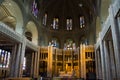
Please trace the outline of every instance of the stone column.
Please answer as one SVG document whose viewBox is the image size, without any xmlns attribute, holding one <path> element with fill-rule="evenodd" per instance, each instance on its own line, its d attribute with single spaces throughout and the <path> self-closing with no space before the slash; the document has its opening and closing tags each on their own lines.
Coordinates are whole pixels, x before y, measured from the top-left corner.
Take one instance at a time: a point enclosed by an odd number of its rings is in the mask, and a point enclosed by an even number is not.
<svg viewBox="0 0 120 80">
<path fill-rule="evenodd" d="M 34 60 L 35 56 L 33 51 L 32 55 L 32 59 L 31 66 L 31 76 L 35 75 L 34 74 Z"/>
<path fill-rule="evenodd" d="M 16 56 L 15 64 L 14 67 L 15 65 L 14 77 L 18 77 L 19 76 L 19 72 L 20 64 L 19 65 L 20 61 L 20 57 L 21 51 L 21 46 L 22 46 L 20 42 L 18 45 L 17 55 Z"/>
<path fill-rule="evenodd" d="M 100 51 L 96 50 L 95 55 L 96 67 L 96 78 L 99 79 L 99 66 L 100 68 L 99 63 L 99 56 L 98 58 L 99 54 L 99 52 Z"/>
<path fill-rule="evenodd" d="M 110 58 L 111 66 L 110 64 L 111 68 L 112 72 L 111 70 L 112 73 L 113 80 L 114 79 L 118 78 L 117 77 L 116 72 L 116 70 L 115 57 L 113 45 L 111 40 L 110 42 L 109 40 L 109 46 Z"/>
<path fill-rule="evenodd" d="M 106 80 L 106 75 L 105 62 L 104 49 L 103 43 L 101 39 L 100 41 L 100 48 L 101 54 L 100 52 L 101 56 L 101 60 L 102 68 L 103 80 Z M 101 36 L 100 35 L 100 37 L 101 37 Z"/>
<path fill-rule="evenodd" d="M 16 44 L 15 44 L 12 49 L 12 51 L 10 57 L 10 77 L 14 77 L 15 66 L 16 60 L 15 61 L 17 50 L 18 45 Z M 19 44 L 19 49 L 21 46 L 21 44 Z M 18 63 L 19 63 L 19 62 L 18 61 Z"/>
<path fill-rule="evenodd" d="M 98 66 L 99 74 L 99 78 L 97 79 L 102 79 L 102 73 L 101 69 L 102 71 L 101 62 L 100 51 L 98 51 L 98 64 L 99 68 Z"/>
<path fill-rule="evenodd" d="M 20 54 L 20 60 L 19 64 L 20 64 L 19 68 L 18 72 L 19 70 L 19 77 L 22 77 L 23 72 L 22 67 L 23 69 L 23 64 L 25 53 L 26 44 L 26 40 L 24 38 L 23 41 Z"/>
<path fill-rule="evenodd" d="M 108 47 L 107 42 L 108 41 L 104 40 L 104 48 L 105 60 L 106 74 L 105 72 L 106 76 L 106 80 L 112 80 L 112 78 L 111 75 L 112 77 L 110 69 L 111 65 L 110 67 L 110 62 L 108 52 Z"/>
<path fill-rule="evenodd" d="M 33 58 L 34 62 L 33 60 L 34 67 L 33 70 L 34 68 L 34 72 L 33 76 L 36 77 L 36 67 L 37 55 L 35 51 L 34 53 L 34 60 Z"/>
<path fill-rule="evenodd" d="M 40 54 L 38 50 L 37 57 L 37 62 L 36 62 L 37 64 L 36 67 L 37 65 L 36 69 L 37 67 L 36 71 L 37 69 L 36 76 L 39 76 L 39 60 L 40 56 L 39 58 Z M 40 50 L 40 49 L 39 48 L 39 50 Z"/>
<path fill-rule="evenodd" d="M 35 54 L 34 60 L 35 58 L 34 63 L 34 77 L 37 78 L 38 76 L 38 65 L 39 67 L 38 63 L 39 65 L 38 56 L 39 58 L 38 53 L 37 51 L 33 53 Z"/>
<path fill-rule="evenodd" d="M 116 63 L 115 61 L 116 65 L 117 77 L 119 80 L 120 78 L 120 37 L 119 39 L 120 36 L 118 27 L 116 23 L 118 21 L 115 20 L 114 13 L 113 15 L 114 10 L 112 6 L 110 6 L 109 10 L 111 18 L 110 17 L 111 21 L 110 19 L 111 23 L 111 28 L 113 40 L 113 43 L 115 55 L 115 59 Z"/>
</svg>

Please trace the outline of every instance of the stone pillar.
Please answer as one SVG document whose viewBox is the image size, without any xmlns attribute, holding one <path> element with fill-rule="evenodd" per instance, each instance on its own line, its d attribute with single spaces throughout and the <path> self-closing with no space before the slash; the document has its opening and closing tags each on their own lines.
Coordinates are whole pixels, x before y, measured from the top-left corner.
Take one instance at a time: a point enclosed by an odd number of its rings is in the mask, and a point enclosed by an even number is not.
<svg viewBox="0 0 120 80">
<path fill-rule="evenodd" d="M 100 51 L 98 51 L 98 67 L 99 65 L 98 69 L 99 73 L 98 72 L 99 78 L 97 79 L 102 79 L 102 70 L 101 72 L 102 69 L 101 64 L 102 66 L 101 62 Z"/>
<path fill-rule="evenodd" d="M 112 41 L 110 41 L 108 42 L 109 46 L 110 58 L 111 66 L 110 64 L 111 68 L 112 75 L 111 75 L 113 79 L 116 79 L 117 78 L 116 71 L 115 56 L 114 51 L 114 50 L 113 46 Z"/>
<path fill-rule="evenodd" d="M 108 41 L 104 40 L 104 48 L 105 60 L 106 74 L 105 72 L 106 76 L 106 80 L 112 80 L 112 78 L 111 75 L 112 77 L 110 69 L 111 65 L 110 67 L 110 62 L 108 52 L 108 47 L 107 42 Z"/>
<path fill-rule="evenodd" d="M 36 76 L 39 76 L 39 57 L 40 59 L 39 55 L 40 57 L 40 52 L 38 50 L 37 57 L 37 63 L 36 61 L 37 65 L 36 64 L 37 68 L 36 66 L 37 70 L 36 68 L 37 72 L 36 70 Z M 39 48 L 39 50 L 40 50 L 40 49 Z"/>
<path fill-rule="evenodd" d="M 36 77 L 36 68 L 37 56 L 36 52 L 34 52 L 34 63 L 33 61 L 34 65 L 34 72 L 33 76 Z"/>
<path fill-rule="evenodd" d="M 31 76 L 35 75 L 34 74 L 34 60 L 35 56 L 33 51 L 32 55 L 32 59 L 31 68 Z"/>
<path fill-rule="evenodd" d="M 113 7 L 111 5 L 109 10 L 111 18 L 110 17 L 111 21 L 110 19 L 111 23 L 111 28 L 113 40 L 113 43 L 115 55 L 115 60 L 116 62 L 115 61 L 116 65 L 117 77 L 119 80 L 120 78 L 120 37 L 119 39 L 120 36 L 118 26 L 117 26 L 115 18 L 113 13 L 114 11 Z"/>
<path fill-rule="evenodd" d="M 100 40 L 100 45 L 101 57 L 102 70 L 103 78 L 103 80 L 106 80 L 106 75 L 105 62 L 105 57 L 104 52 L 104 48 L 102 40 Z M 100 37 L 101 37 L 101 36 L 100 35 Z"/>
<path fill-rule="evenodd" d="M 34 77 L 37 78 L 38 76 L 38 69 L 39 63 L 38 59 L 39 57 L 38 52 L 34 52 L 34 56 L 35 54 L 34 59 L 34 63 L 33 61 L 34 65 Z"/>
<path fill-rule="evenodd" d="M 26 40 L 24 38 L 23 41 L 20 54 L 20 60 L 19 64 L 20 64 L 19 68 L 18 72 L 19 70 L 19 77 L 22 77 L 23 72 L 22 67 L 23 69 L 23 65 L 25 53 L 26 44 Z"/>
<path fill-rule="evenodd" d="M 31 76 L 35 78 L 39 77 L 38 76 L 38 68 L 39 64 L 38 57 L 39 57 L 37 52 L 33 52 L 32 54 L 32 58 L 31 69 Z"/>
<path fill-rule="evenodd" d="M 95 55 L 96 67 L 96 78 L 99 79 L 99 66 L 100 68 L 99 63 L 99 56 L 98 58 L 99 54 L 99 52 L 100 51 L 96 50 Z"/>
<path fill-rule="evenodd" d="M 16 60 L 15 60 L 17 52 L 17 49 L 18 45 L 16 44 L 15 44 L 12 49 L 12 52 L 10 58 L 11 56 L 10 63 L 10 77 L 14 77 L 15 66 Z M 21 48 L 21 44 L 19 44 L 19 48 L 20 46 Z M 19 62 L 18 61 L 18 63 L 19 63 Z"/>
<path fill-rule="evenodd" d="M 17 55 L 16 56 L 15 64 L 14 67 L 15 65 L 14 77 L 18 77 L 19 76 L 19 72 L 20 64 L 19 65 L 20 61 L 20 57 L 21 51 L 21 46 L 22 46 L 20 42 L 18 45 Z"/>
</svg>

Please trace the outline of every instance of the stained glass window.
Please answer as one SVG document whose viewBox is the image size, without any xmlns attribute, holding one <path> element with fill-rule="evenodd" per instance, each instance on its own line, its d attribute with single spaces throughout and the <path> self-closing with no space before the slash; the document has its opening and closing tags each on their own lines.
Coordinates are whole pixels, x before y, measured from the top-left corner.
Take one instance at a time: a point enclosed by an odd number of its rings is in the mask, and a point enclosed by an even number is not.
<svg viewBox="0 0 120 80">
<path fill-rule="evenodd" d="M 32 4 L 32 13 L 37 19 L 38 15 L 38 11 L 39 13 L 38 6 L 38 1 L 36 0 L 34 0 Z"/>
<path fill-rule="evenodd" d="M 54 18 L 53 21 L 53 26 L 52 24 L 53 28 L 54 29 L 58 29 L 59 23 L 59 19 L 58 18 Z"/>
<path fill-rule="evenodd" d="M 10 52 L 0 49 L 0 67 L 4 68 L 8 68 L 10 61 Z"/>
<path fill-rule="evenodd" d="M 49 43 L 49 46 L 51 46 L 59 48 L 59 43 L 57 38 L 53 38 Z"/>
<path fill-rule="evenodd" d="M 66 22 L 67 30 L 72 30 L 72 19 L 67 19 Z"/>
<path fill-rule="evenodd" d="M 67 39 L 65 43 L 64 44 L 64 49 L 76 49 L 76 46 L 72 39 Z"/>
<path fill-rule="evenodd" d="M 26 57 L 24 57 L 23 66 L 23 70 L 25 70 L 26 66 Z"/>
<path fill-rule="evenodd" d="M 47 20 L 47 13 L 45 13 L 45 15 L 43 17 L 43 25 L 46 26 Z"/>
<path fill-rule="evenodd" d="M 85 23 L 84 16 L 81 16 L 80 19 L 80 28 L 81 28 L 85 27 Z"/>
</svg>

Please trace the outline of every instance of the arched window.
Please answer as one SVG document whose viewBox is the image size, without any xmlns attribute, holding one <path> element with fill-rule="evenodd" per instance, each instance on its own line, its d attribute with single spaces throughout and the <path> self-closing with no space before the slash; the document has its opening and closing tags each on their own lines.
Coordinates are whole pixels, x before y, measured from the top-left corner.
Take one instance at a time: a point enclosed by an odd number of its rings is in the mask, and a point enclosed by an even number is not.
<svg viewBox="0 0 120 80">
<path fill-rule="evenodd" d="M 10 59 L 10 52 L 0 49 L 0 67 L 4 68 L 8 68 L 9 67 Z"/>
<path fill-rule="evenodd" d="M 85 23 L 84 16 L 80 16 L 80 28 L 84 28 L 85 27 Z"/>
<path fill-rule="evenodd" d="M 59 48 L 59 43 L 57 38 L 53 38 L 49 43 L 49 46 L 53 46 Z"/>
<path fill-rule="evenodd" d="M 25 32 L 25 35 L 28 40 L 32 41 L 32 33 L 30 32 Z"/>
<path fill-rule="evenodd" d="M 76 46 L 73 40 L 71 39 L 67 39 L 64 44 L 64 49 L 76 49 Z"/>
<path fill-rule="evenodd" d="M 58 18 L 54 18 L 53 21 L 53 25 L 52 23 L 53 29 L 58 29 L 59 23 L 59 19 Z"/>
<path fill-rule="evenodd" d="M 43 17 L 43 25 L 46 26 L 47 20 L 47 13 L 45 13 Z"/>
<path fill-rule="evenodd" d="M 72 19 L 68 19 L 67 18 L 66 23 L 67 30 L 72 30 Z"/>
<path fill-rule="evenodd" d="M 39 10 L 38 6 L 39 4 L 38 5 L 38 0 L 34 0 L 32 4 L 32 13 L 37 19 Z"/>
<path fill-rule="evenodd" d="M 26 68 L 26 57 L 24 57 L 23 64 L 23 70 L 27 69 Z"/>
</svg>

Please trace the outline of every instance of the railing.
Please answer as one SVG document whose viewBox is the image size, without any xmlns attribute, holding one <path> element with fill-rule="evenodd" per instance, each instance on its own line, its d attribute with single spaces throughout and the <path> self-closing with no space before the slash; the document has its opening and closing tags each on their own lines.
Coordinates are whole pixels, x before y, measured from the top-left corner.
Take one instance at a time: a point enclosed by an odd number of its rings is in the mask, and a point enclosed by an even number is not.
<svg viewBox="0 0 120 80">
<path fill-rule="evenodd" d="M 22 43 L 23 42 L 23 38 L 20 34 L 16 32 L 5 24 L 1 22 L 0 23 L 0 33 L 3 34 L 4 34 L 13 39 L 17 41 Z"/>
<path fill-rule="evenodd" d="M 37 51 L 38 50 L 38 46 L 33 44 L 33 43 L 26 39 L 25 36 L 23 36 L 16 32 L 5 24 L 1 22 L 0 23 L 0 33 L 4 35 L 6 35 L 12 39 L 13 39 L 18 42 L 19 42 L 23 43 L 21 42 L 26 41 L 27 42 L 27 46 L 31 48 L 32 49 Z"/>
</svg>

